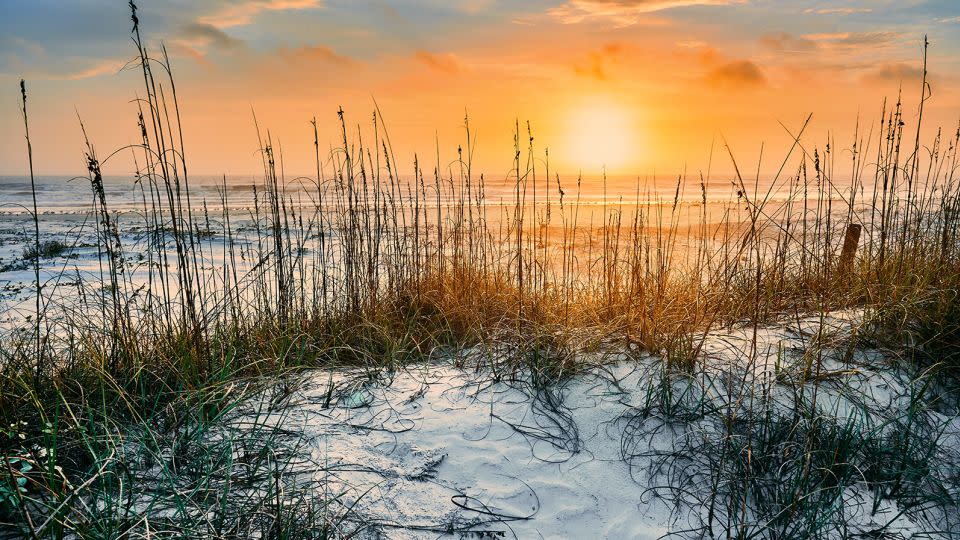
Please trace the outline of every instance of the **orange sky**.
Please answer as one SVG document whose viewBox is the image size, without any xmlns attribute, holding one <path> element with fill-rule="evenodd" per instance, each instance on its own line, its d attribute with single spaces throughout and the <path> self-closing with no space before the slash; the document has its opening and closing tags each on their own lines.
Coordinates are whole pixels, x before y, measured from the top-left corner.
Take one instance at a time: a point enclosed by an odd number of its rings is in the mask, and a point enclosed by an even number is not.
<svg viewBox="0 0 960 540">
<path fill-rule="evenodd" d="M 755 170 L 761 142 L 765 145 L 763 170 L 775 170 L 791 141 L 779 122 L 797 130 L 809 112 L 815 115 L 805 140 L 814 145 L 832 132 L 841 148 L 849 147 L 858 114 L 864 135 L 877 122 L 884 96 L 894 100 L 902 83 L 909 128 L 914 130 L 920 87 L 923 34 L 931 35 L 929 78 L 933 93 L 926 112 L 931 130 L 940 125 L 953 134 L 960 118 L 960 22 L 947 2 L 874 2 L 706 0 L 544 0 L 520 4 L 488 0 L 343 3 L 333 0 L 212 0 L 208 2 L 155 2 L 141 9 L 141 22 L 153 46 L 163 40 L 172 53 L 180 97 L 190 170 L 200 174 L 254 175 L 259 167 L 251 109 L 282 146 L 287 173 L 313 170 L 312 117 L 317 116 L 323 143 L 338 144 L 337 108 L 344 107 L 352 134 L 369 127 L 374 97 L 382 110 L 402 172 L 411 172 L 414 151 L 432 168 L 438 139 L 443 164 L 453 160 L 463 139 L 463 113 L 468 110 L 477 141 L 476 167 L 492 178 L 505 177 L 512 161 L 513 123 L 531 121 L 538 149 L 549 147 L 553 169 L 566 174 L 597 174 L 605 164 L 611 174 L 669 174 L 706 169 L 712 141 L 716 143 L 714 171 L 730 170 L 721 141 L 727 140 L 745 169 Z M 4 122 L 0 130 L 0 174 L 27 173 L 17 82 L 26 77 L 37 174 L 83 173 L 82 144 L 77 112 L 101 155 L 137 140 L 136 109 L 129 101 L 142 92 L 137 72 L 117 70 L 133 53 L 126 11 L 116 2 L 88 1 L 59 14 L 55 3 L 16 1 L 3 30 L 0 78 Z M 106 165 L 107 174 L 128 175 L 134 167 L 124 152 Z M 93 29 L 83 30 L 85 16 L 97 21 Z"/>
</svg>

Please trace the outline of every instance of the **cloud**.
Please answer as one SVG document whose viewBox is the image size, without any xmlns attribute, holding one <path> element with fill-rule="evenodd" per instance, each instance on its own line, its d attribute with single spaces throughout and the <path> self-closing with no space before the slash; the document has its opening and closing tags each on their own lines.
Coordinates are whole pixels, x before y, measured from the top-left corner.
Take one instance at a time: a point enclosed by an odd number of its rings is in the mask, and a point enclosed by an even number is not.
<svg viewBox="0 0 960 540">
<path fill-rule="evenodd" d="M 323 7 L 322 0 L 234 0 L 227 3 L 214 13 L 200 17 L 196 22 L 219 28 L 225 28 L 244 25 L 251 23 L 254 17 L 265 11 L 278 11 L 317 8 Z"/>
<path fill-rule="evenodd" d="M 892 82 L 897 83 L 908 82 L 918 82 L 922 80 L 923 76 L 923 70 L 921 67 L 904 63 L 887 63 L 880 66 L 875 70 L 867 75 L 865 78 L 875 82 Z"/>
<path fill-rule="evenodd" d="M 56 51 L 52 53 L 39 43 L 12 35 L 0 35 L 0 77 L 7 76 L 20 78 L 65 81 L 88 79 L 104 75 L 115 75 L 129 64 L 129 60 L 112 55 L 93 56 L 71 51 Z"/>
<path fill-rule="evenodd" d="M 941 18 L 935 19 L 935 22 L 941 23 L 952 24 L 960 23 L 960 16 L 957 16 L 953 17 Z"/>
<path fill-rule="evenodd" d="M 815 34 L 809 34 L 802 37 L 814 41 L 824 46 L 833 47 L 851 47 L 874 46 L 886 45 L 894 42 L 901 37 L 901 33 L 888 31 L 876 31 L 872 32 L 847 32 Z"/>
<path fill-rule="evenodd" d="M 214 68 L 214 64 L 208 60 L 205 54 L 193 47 L 183 42 L 172 42 L 169 51 L 173 54 L 183 56 L 192 59 L 199 64 L 209 69 Z"/>
<path fill-rule="evenodd" d="M 785 32 L 776 32 L 763 35 L 760 39 L 760 43 L 764 46 L 772 50 L 779 52 L 809 52 L 818 48 L 817 43 L 810 39 Z"/>
<path fill-rule="evenodd" d="M 171 42 L 170 47 L 171 52 L 185 56 L 208 68 L 212 68 L 213 64 L 207 57 L 207 50 L 212 49 L 220 52 L 233 53 L 245 50 L 246 46 L 245 42 L 229 35 L 222 30 L 210 24 L 193 22 L 182 25 L 176 33 L 176 38 Z"/>
<path fill-rule="evenodd" d="M 870 13 L 874 10 L 871 8 L 857 8 L 848 7 L 844 8 L 819 8 L 821 9 L 809 8 L 804 10 L 804 14 L 813 14 L 828 15 L 832 14 L 837 15 L 848 15 L 866 13 Z"/>
<path fill-rule="evenodd" d="M 343 66 L 353 64 L 353 60 L 346 56 L 337 53 L 330 47 L 323 45 L 314 45 L 312 46 L 302 46 L 292 49 L 285 47 L 278 48 L 278 54 L 284 59 L 289 62 L 298 64 L 305 63 L 317 63 L 339 65 Z"/>
<path fill-rule="evenodd" d="M 477 14 L 488 10 L 493 4 L 495 0 L 460 0 L 457 5 L 462 12 L 469 14 Z"/>
<path fill-rule="evenodd" d="M 445 54 L 439 54 L 433 53 L 423 50 L 419 50 L 414 53 L 414 58 L 420 63 L 435 71 L 451 74 L 460 72 L 462 69 L 461 63 L 455 55 L 449 53 Z"/>
<path fill-rule="evenodd" d="M 747 0 L 570 0 L 563 4 L 550 9 L 548 13 L 565 24 L 573 24 L 592 19 L 606 19 L 618 26 L 627 26 L 635 24 L 641 21 L 644 15 L 668 9 L 695 6 L 720 6 L 746 3 Z"/>
<path fill-rule="evenodd" d="M 191 59 L 207 68 L 214 68 L 218 58 L 214 52 L 241 60 L 249 60 L 253 58 L 253 51 L 246 41 L 233 36 L 222 29 L 210 24 L 197 22 L 191 22 L 178 26 L 169 47 L 171 52 Z M 348 59 L 338 58 L 336 54 L 329 50 L 315 50 L 311 47 L 307 46 L 293 49 L 281 48 L 275 52 L 288 60 L 324 60 L 340 63 Z"/>
<path fill-rule="evenodd" d="M 577 75 L 602 81 L 609 79 L 609 74 L 607 70 L 607 64 L 614 61 L 622 53 L 624 46 L 620 43 L 612 42 L 605 45 L 597 51 L 593 51 L 589 53 L 585 62 L 578 63 L 574 65 L 574 70 Z"/>
<path fill-rule="evenodd" d="M 707 81 L 716 86 L 737 87 L 757 87 L 766 85 L 766 79 L 758 66 L 753 62 L 746 60 L 739 60 L 726 63 L 711 71 L 706 77 Z"/>
<path fill-rule="evenodd" d="M 724 54 L 715 47 L 705 42 L 697 40 L 689 40 L 676 43 L 680 51 L 684 52 L 686 57 L 686 53 L 692 53 L 695 61 L 708 68 L 715 66 L 723 62 L 725 57 Z"/>
<path fill-rule="evenodd" d="M 89 67 L 81 70 L 63 75 L 51 77 L 55 79 L 72 80 L 78 80 L 90 78 L 102 75 L 115 74 L 119 72 L 128 64 L 128 60 L 112 59 L 106 59 L 95 63 Z"/>
<path fill-rule="evenodd" d="M 178 33 L 179 41 L 186 45 L 197 47 L 205 47 L 209 46 L 217 49 L 226 50 L 235 50 L 243 47 L 245 43 L 241 40 L 230 36 L 221 29 L 209 24 L 196 22 L 189 23 L 181 27 Z"/>
</svg>

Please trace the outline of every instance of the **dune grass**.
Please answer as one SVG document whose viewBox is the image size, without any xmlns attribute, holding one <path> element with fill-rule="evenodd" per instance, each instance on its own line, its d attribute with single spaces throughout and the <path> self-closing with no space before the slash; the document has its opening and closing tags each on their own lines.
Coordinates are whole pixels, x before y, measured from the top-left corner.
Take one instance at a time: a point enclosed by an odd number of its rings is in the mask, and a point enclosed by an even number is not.
<svg viewBox="0 0 960 540">
<path fill-rule="evenodd" d="M 842 504 L 855 477 L 878 499 L 914 500 L 913 509 L 947 512 L 956 509 L 958 492 L 936 469 L 935 427 L 914 409 L 956 408 L 960 375 L 960 184 L 955 176 L 960 132 L 941 132 L 927 145 L 920 138 L 928 85 L 924 80 L 916 124 L 898 97 L 865 136 L 860 126 L 848 152 L 830 139 L 822 150 L 807 147 L 804 124 L 771 184 L 743 174 L 727 148 L 734 170 L 728 194 L 707 193 L 710 174 L 677 178 L 673 201 L 644 197 L 650 186 L 637 182 L 635 202 L 592 208 L 579 202 L 579 183 L 551 176 L 548 153 L 537 149 L 529 128 L 516 128 L 511 200 L 487 201 L 485 177 L 472 170 L 474 143 L 466 118 L 465 143 L 451 163 L 428 165 L 417 155 L 410 170 L 395 158 L 380 110 L 373 115 L 373 141 L 354 137 L 341 110 L 342 145 L 323 153 L 314 128 L 316 176 L 286 179 L 280 149 L 260 130 L 263 173 L 250 216 L 232 215 L 225 178 L 220 215 L 192 197 L 172 67 L 164 49 L 156 58 L 141 38 L 135 4 L 130 2 L 137 67 L 142 73 L 135 187 L 142 196 L 142 226 L 148 233 L 141 253 L 127 253 L 103 186 L 103 162 L 87 139 L 86 165 L 94 202 L 102 281 L 78 283 L 72 302 L 55 301 L 36 271 L 36 315 L 0 344 L 0 520 L 18 534 L 36 538 L 138 536 L 315 538 L 350 536 L 341 510 L 331 511 L 336 495 L 286 474 L 302 441 L 273 422 L 254 422 L 247 430 L 210 437 L 210 430 L 249 395 L 269 390 L 281 398 L 296 372 L 317 368 L 362 367 L 369 379 L 476 345 L 496 343 L 499 353 L 458 363 L 500 377 L 526 373 L 544 389 L 587 368 L 575 353 L 613 346 L 650 352 L 664 361 L 650 393 L 660 401 L 636 412 L 634 437 L 638 441 L 651 422 L 717 423 L 698 437 L 685 436 L 683 451 L 664 455 L 664 471 L 677 473 L 693 462 L 705 476 L 675 478 L 671 488 L 682 503 L 684 483 L 707 481 L 715 486 L 702 525 L 710 535 L 816 538 L 842 526 Z M 809 395 L 821 382 L 822 356 L 808 353 L 788 382 L 797 407 L 788 412 L 771 404 L 679 398 L 676 385 L 699 379 L 710 367 L 702 345 L 709 332 L 736 324 L 754 325 L 853 308 L 864 314 L 854 342 L 894 353 L 921 385 L 903 416 L 877 424 L 871 417 L 843 418 L 823 412 Z M 724 202 L 721 218 L 707 212 L 719 194 Z M 688 187 L 702 192 L 698 203 L 680 197 Z M 243 218 L 255 230 L 242 232 L 234 224 Z M 37 232 L 34 253 L 47 254 Z"/>
</svg>

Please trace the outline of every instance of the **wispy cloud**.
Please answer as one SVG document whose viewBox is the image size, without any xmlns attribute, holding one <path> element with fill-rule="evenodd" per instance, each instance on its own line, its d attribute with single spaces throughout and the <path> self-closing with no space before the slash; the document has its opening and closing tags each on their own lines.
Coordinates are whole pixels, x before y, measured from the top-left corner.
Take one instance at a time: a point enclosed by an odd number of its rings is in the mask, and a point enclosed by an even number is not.
<svg viewBox="0 0 960 540">
<path fill-rule="evenodd" d="M 242 40 L 232 37 L 219 28 L 209 24 L 195 22 L 189 23 L 181 27 L 178 33 L 178 41 L 194 46 L 206 47 L 208 46 L 224 50 L 228 50 L 241 48 L 244 44 Z"/>
<path fill-rule="evenodd" d="M 198 64 L 206 68 L 212 69 L 216 66 L 212 63 L 203 52 L 186 43 L 178 41 L 170 43 L 169 51 L 173 54 L 189 58 L 193 60 Z"/>
<path fill-rule="evenodd" d="M 338 53 L 330 47 L 325 45 L 306 45 L 290 49 L 290 48 L 283 47 L 277 50 L 280 57 L 290 62 L 299 64 L 304 63 L 319 63 L 345 66 L 355 62 L 347 56 Z"/>
<path fill-rule="evenodd" d="M 822 46 L 827 47 L 841 48 L 846 47 L 874 47 L 888 45 L 897 41 L 902 35 L 901 33 L 888 31 L 875 31 L 873 32 L 847 32 L 831 33 L 809 34 L 803 36 L 803 38 L 816 42 Z"/>
<path fill-rule="evenodd" d="M 458 4 L 459 9 L 465 13 L 471 14 L 475 14 L 483 12 L 489 9 L 493 4 L 495 0 L 460 0 Z"/>
<path fill-rule="evenodd" d="M 616 60 L 625 47 L 620 43 L 613 42 L 605 45 L 597 51 L 593 51 L 588 54 L 586 60 L 574 64 L 574 70 L 577 75 L 602 81 L 609 79 L 608 65 Z"/>
<path fill-rule="evenodd" d="M 802 36 L 796 36 L 787 32 L 776 32 L 762 35 L 759 42 L 764 46 L 772 50 L 779 52 L 810 52 L 816 50 L 818 46 L 817 42 Z"/>
<path fill-rule="evenodd" d="M 548 13 L 565 24 L 574 24 L 593 19 L 607 20 L 619 26 L 627 26 L 636 24 L 642 20 L 644 15 L 669 9 L 696 6 L 720 6 L 746 3 L 748 0 L 570 0 L 563 4 L 550 9 Z"/>
<path fill-rule="evenodd" d="M 899 83 L 920 81 L 923 76 L 923 70 L 921 67 L 904 63 L 887 63 L 881 65 L 871 72 L 867 74 L 866 79 L 878 82 Z"/>
<path fill-rule="evenodd" d="M 417 50 L 414 55 L 415 60 L 433 70 L 449 74 L 461 72 L 462 66 L 458 58 L 454 55 L 449 53 L 443 54 L 432 53 L 424 50 Z"/>
<path fill-rule="evenodd" d="M 78 71 L 54 77 L 55 79 L 72 80 L 77 80 L 86 79 L 103 75 L 111 75 L 119 72 L 128 64 L 128 60 L 116 59 L 107 59 L 95 63 L 88 67 Z"/>
<path fill-rule="evenodd" d="M 200 17 L 196 22 L 219 28 L 225 28 L 250 24 L 256 15 L 266 11 L 280 11 L 298 9 L 320 8 L 324 6 L 322 0 L 235 0 L 228 3 L 213 13 Z"/>
<path fill-rule="evenodd" d="M 247 50 L 247 44 L 242 40 L 229 35 L 225 31 L 210 24 L 195 22 L 182 25 L 176 32 L 175 37 L 170 44 L 170 49 L 173 53 L 188 57 L 207 68 L 212 68 L 215 64 L 208 58 L 208 54 L 211 50 L 217 52 L 231 54 L 241 53 Z"/>
<path fill-rule="evenodd" d="M 726 63 L 711 71 L 707 76 L 707 81 L 716 86 L 729 87 L 757 87 L 766 85 L 766 78 L 758 66 L 753 62 L 746 60 L 739 60 Z"/>
<path fill-rule="evenodd" d="M 872 8 L 841 7 L 834 7 L 832 8 L 809 8 L 804 10 L 804 13 L 808 14 L 831 15 L 848 15 L 874 12 Z"/>
</svg>

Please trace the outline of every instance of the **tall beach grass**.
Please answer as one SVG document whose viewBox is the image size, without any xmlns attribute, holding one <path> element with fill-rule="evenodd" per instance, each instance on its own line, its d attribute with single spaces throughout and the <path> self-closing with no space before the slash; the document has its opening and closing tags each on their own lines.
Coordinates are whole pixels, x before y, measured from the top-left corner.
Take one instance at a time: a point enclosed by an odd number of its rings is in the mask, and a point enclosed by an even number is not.
<svg viewBox="0 0 960 540">
<path fill-rule="evenodd" d="M 193 199 L 172 62 L 142 40 L 136 6 L 130 2 L 136 68 L 142 73 L 137 126 L 135 189 L 142 203 L 143 250 L 130 252 L 103 186 L 106 166 L 91 140 L 83 140 L 97 241 L 100 280 L 78 282 L 69 302 L 50 294 L 40 275 L 40 219 L 34 207 L 35 314 L 0 343 L 0 523 L 15 534 L 33 538 L 146 536 L 307 538 L 349 536 L 353 530 L 334 494 L 286 474 L 302 441 L 275 423 L 254 421 L 248 431 L 210 434 L 247 396 L 271 391 L 280 404 L 295 373 L 311 369 L 362 368 L 369 379 L 479 344 L 496 345 L 497 354 L 457 362 L 500 378 L 529 375 L 544 388 L 586 369 L 575 352 L 614 346 L 649 352 L 663 360 L 651 402 L 631 419 L 635 442 L 657 422 L 716 420 L 721 429 L 683 439 L 686 451 L 663 456 L 663 470 L 677 474 L 692 461 L 705 476 L 674 479 L 673 494 L 682 503 L 685 483 L 706 481 L 715 485 L 702 530 L 731 537 L 817 537 L 840 526 L 835 510 L 857 468 L 878 499 L 912 500 L 922 511 L 949 513 L 958 509 L 958 488 L 934 473 L 938 452 L 930 446 L 934 426 L 912 408 L 956 410 L 960 377 L 960 182 L 956 177 L 960 129 L 939 131 L 933 141 L 921 140 L 928 82 L 917 88 L 920 103 L 886 102 L 876 124 L 857 127 L 854 140 L 810 147 L 804 123 L 771 179 L 749 174 L 725 146 L 734 174 L 723 194 L 707 190 L 716 180 L 707 173 L 671 179 L 672 199 L 660 200 L 650 183 L 637 180 L 632 196 L 597 207 L 580 202 L 581 180 L 551 173 L 548 152 L 535 146 L 531 126 L 515 126 L 510 199 L 488 200 L 488 180 L 472 166 L 475 140 L 465 117 L 464 142 L 451 162 L 394 155 L 383 114 L 375 109 L 366 140 L 340 109 L 341 141 L 325 152 L 313 120 L 316 172 L 308 178 L 287 178 L 280 149 L 264 126 L 256 126 L 263 169 L 249 214 L 238 215 L 225 177 L 218 202 Z M 790 414 L 763 403 L 678 399 L 675 385 L 699 379 L 710 368 L 702 347 L 710 332 L 745 323 L 757 333 L 764 324 L 841 310 L 863 313 L 853 344 L 891 351 L 921 384 L 905 415 L 877 428 L 871 420 L 825 418 L 809 396 L 824 381 L 822 355 L 805 354 L 789 385 L 798 407 Z M 28 131 L 27 88 L 23 86 L 23 120 Z M 699 201 L 680 197 L 698 190 Z"/>
</svg>

